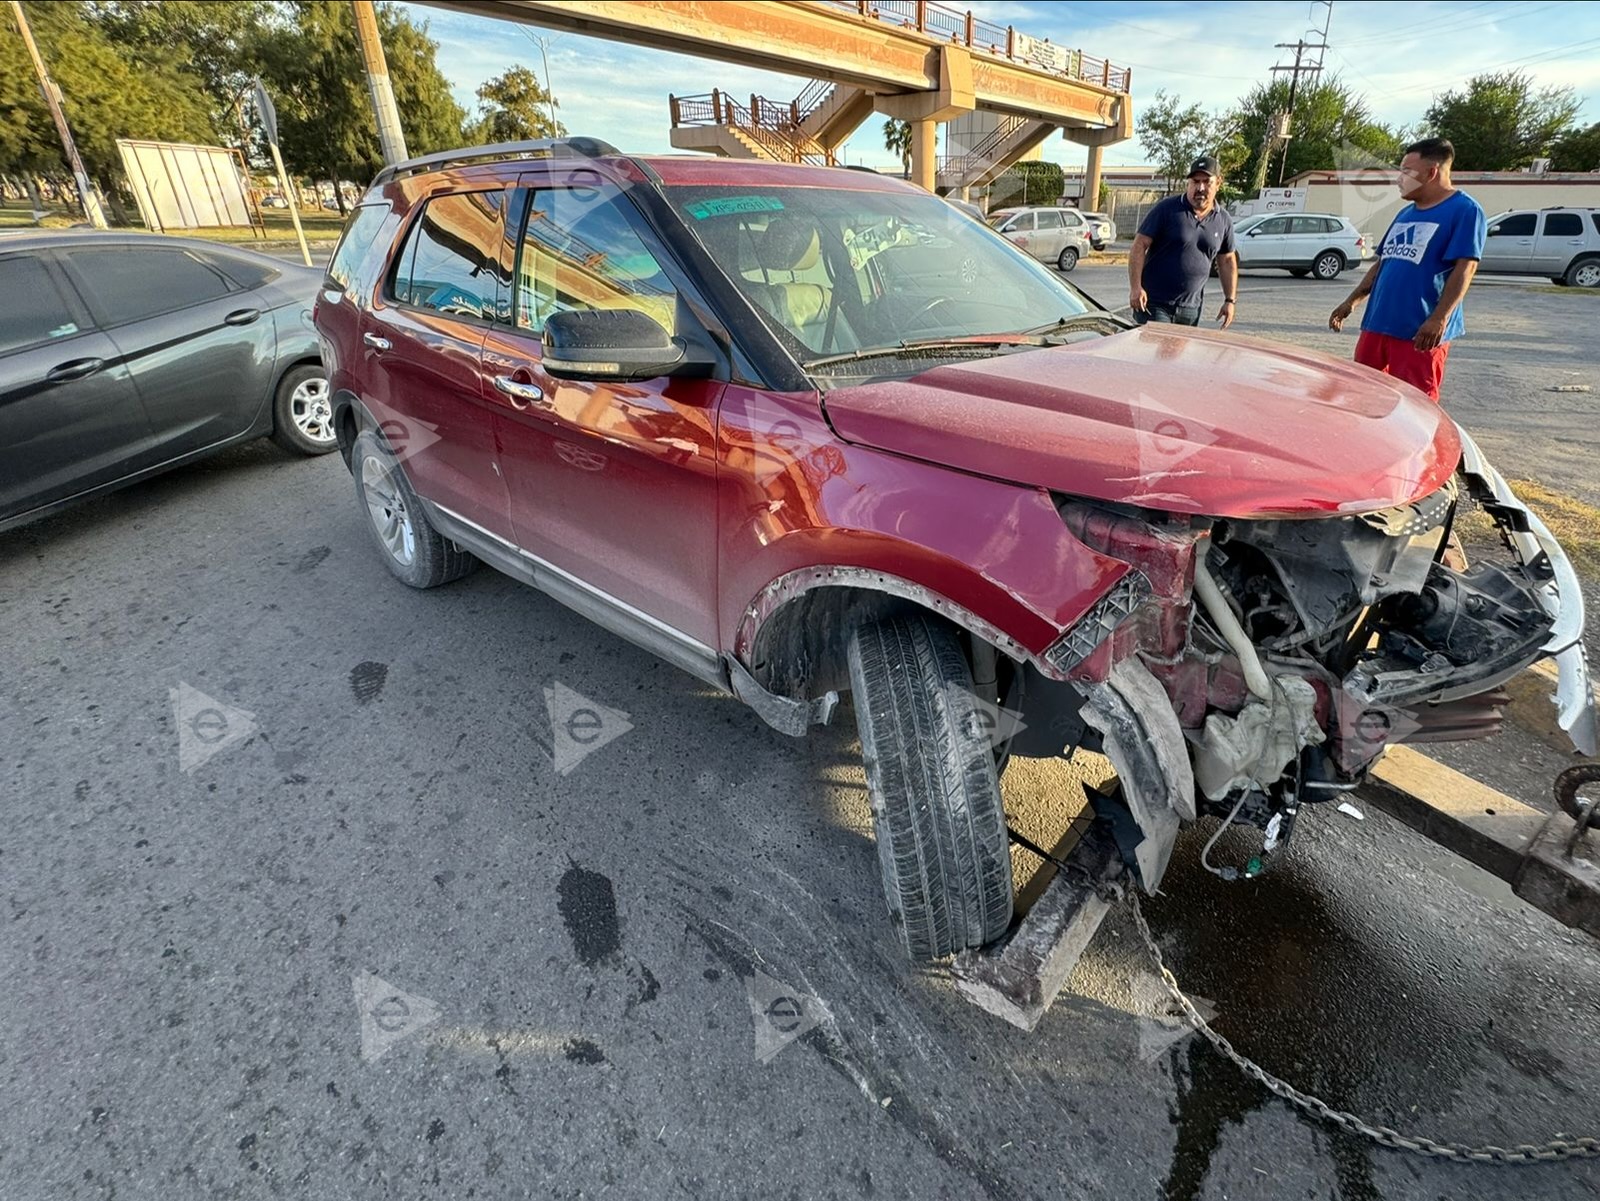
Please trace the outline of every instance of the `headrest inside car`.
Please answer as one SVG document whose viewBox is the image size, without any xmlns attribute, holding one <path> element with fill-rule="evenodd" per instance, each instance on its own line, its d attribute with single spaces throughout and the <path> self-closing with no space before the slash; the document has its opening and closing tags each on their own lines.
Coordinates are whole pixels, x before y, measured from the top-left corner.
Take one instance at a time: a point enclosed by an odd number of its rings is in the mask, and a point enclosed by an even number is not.
<svg viewBox="0 0 1600 1201">
<path fill-rule="evenodd" d="M 816 228 L 794 217 L 780 216 L 770 220 L 764 234 L 756 243 L 757 257 L 764 268 L 771 270 L 804 271 L 816 265 L 820 254 L 820 239 Z"/>
</svg>

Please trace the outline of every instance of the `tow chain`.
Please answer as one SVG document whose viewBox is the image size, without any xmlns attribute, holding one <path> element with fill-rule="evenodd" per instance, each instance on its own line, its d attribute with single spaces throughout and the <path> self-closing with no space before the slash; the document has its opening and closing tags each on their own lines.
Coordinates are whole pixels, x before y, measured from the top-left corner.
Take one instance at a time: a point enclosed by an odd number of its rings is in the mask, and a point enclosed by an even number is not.
<svg viewBox="0 0 1600 1201">
<path fill-rule="evenodd" d="M 1272 1093 L 1317 1118 L 1386 1147 L 1424 1156 L 1468 1163 L 1514 1165 L 1550 1162 L 1579 1158 L 1600 1157 L 1600 1138 L 1584 1137 L 1551 1140 L 1541 1144 L 1519 1144 L 1508 1148 L 1490 1144 L 1476 1147 L 1404 1135 L 1391 1128 L 1370 1123 L 1351 1113 L 1335 1108 L 1270 1073 L 1239 1052 L 1207 1022 L 1180 987 L 1166 964 L 1143 914 L 1137 890 L 1130 888 L 1127 894 L 1131 902 L 1133 917 L 1160 978 L 1190 1025 L 1229 1061 Z"/>
</svg>

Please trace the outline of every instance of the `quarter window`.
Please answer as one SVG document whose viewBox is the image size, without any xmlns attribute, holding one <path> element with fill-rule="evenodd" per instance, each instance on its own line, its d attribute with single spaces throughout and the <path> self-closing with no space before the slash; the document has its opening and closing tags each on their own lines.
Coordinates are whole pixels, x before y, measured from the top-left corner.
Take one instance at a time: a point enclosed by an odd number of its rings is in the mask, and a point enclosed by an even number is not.
<svg viewBox="0 0 1600 1201">
<path fill-rule="evenodd" d="M 1582 219 L 1578 213 L 1550 213 L 1545 215 L 1544 224 L 1544 235 L 1552 237 L 1581 237 L 1583 233 Z"/>
<path fill-rule="evenodd" d="M 0 305 L 0 354 L 37 344 L 72 336 L 80 331 L 47 269 L 38 259 L 23 255 L 0 257 L 0 296 L 11 298 L 26 298 L 26 303 L 9 303 Z"/>
<path fill-rule="evenodd" d="M 440 313 L 492 321 L 496 305 L 497 280 L 496 263 L 503 193 L 499 190 L 441 195 L 429 200 L 406 241 L 393 280 L 393 297 L 397 302 Z"/>
<path fill-rule="evenodd" d="M 574 310 L 631 309 L 643 312 L 670 331 L 675 327 L 676 292 L 654 254 L 636 230 L 621 195 L 611 186 L 587 186 L 580 188 L 542 188 L 530 193 L 525 229 L 517 258 L 514 322 L 518 329 L 539 332 L 552 314 Z"/>
<path fill-rule="evenodd" d="M 355 271 L 372 246 L 388 210 L 386 206 L 368 205 L 356 209 L 350 218 L 327 270 L 327 277 L 342 289 L 348 290 L 352 284 Z"/>
<path fill-rule="evenodd" d="M 184 250 L 122 245 L 99 248 L 73 248 L 66 252 L 80 275 L 101 324 L 108 327 L 120 326 L 223 297 L 239 289 L 215 267 L 197 255 Z"/>
</svg>

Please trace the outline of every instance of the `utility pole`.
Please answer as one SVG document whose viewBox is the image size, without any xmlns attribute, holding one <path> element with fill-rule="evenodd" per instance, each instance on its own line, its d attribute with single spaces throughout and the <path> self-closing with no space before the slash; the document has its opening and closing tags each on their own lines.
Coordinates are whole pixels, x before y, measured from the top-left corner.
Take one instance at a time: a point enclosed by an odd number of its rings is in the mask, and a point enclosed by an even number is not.
<svg viewBox="0 0 1600 1201">
<path fill-rule="evenodd" d="M 45 102 L 53 118 L 76 183 L 81 204 L 88 220 L 97 228 L 107 228 L 106 220 L 75 145 L 71 132 L 60 104 L 60 93 L 47 71 L 33 38 L 20 1 L 13 0 L 11 5 L 24 43 L 31 58 Z"/>
<path fill-rule="evenodd" d="M 382 155 L 386 165 L 392 166 L 408 158 L 403 132 L 398 114 L 378 28 L 372 0 L 352 0 L 356 29 L 368 79 Z"/>
<path fill-rule="evenodd" d="M 1282 135 L 1284 142 L 1284 153 L 1280 166 L 1278 183 L 1282 185 L 1286 169 L 1288 150 L 1288 142 L 1292 137 L 1292 126 L 1296 96 L 1300 79 L 1303 74 L 1309 77 L 1320 74 L 1323 69 L 1323 56 L 1327 49 L 1327 33 L 1330 26 L 1334 0 L 1319 0 L 1325 5 L 1327 10 L 1323 27 L 1320 31 L 1320 42 L 1308 43 L 1303 36 L 1294 43 L 1278 43 L 1275 48 L 1295 50 L 1295 62 L 1293 67 L 1277 66 L 1272 67 L 1273 73 L 1292 72 L 1285 125 Z M 1308 52 L 1315 51 L 1314 63 L 1307 58 Z"/>
<path fill-rule="evenodd" d="M 551 136 L 555 136 L 558 125 L 556 114 L 556 102 L 554 97 L 548 64 L 547 48 L 550 40 L 543 36 L 535 36 L 524 29 L 524 33 L 539 46 L 544 70 L 544 85 L 546 89 L 551 127 Z"/>
</svg>

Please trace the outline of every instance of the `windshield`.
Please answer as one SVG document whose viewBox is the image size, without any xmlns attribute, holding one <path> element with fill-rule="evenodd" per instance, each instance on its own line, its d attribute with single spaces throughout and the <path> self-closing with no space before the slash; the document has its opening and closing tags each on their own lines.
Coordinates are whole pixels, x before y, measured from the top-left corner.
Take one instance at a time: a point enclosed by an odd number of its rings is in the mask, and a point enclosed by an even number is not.
<svg viewBox="0 0 1600 1201">
<path fill-rule="evenodd" d="M 837 187 L 669 187 L 664 191 L 701 243 L 803 365 L 835 355 L 1029 330 L 1090 311 L 1091 306 L 1054 272 L 932 194 L 908 190 L 876 191 Z"/>
</svg>

